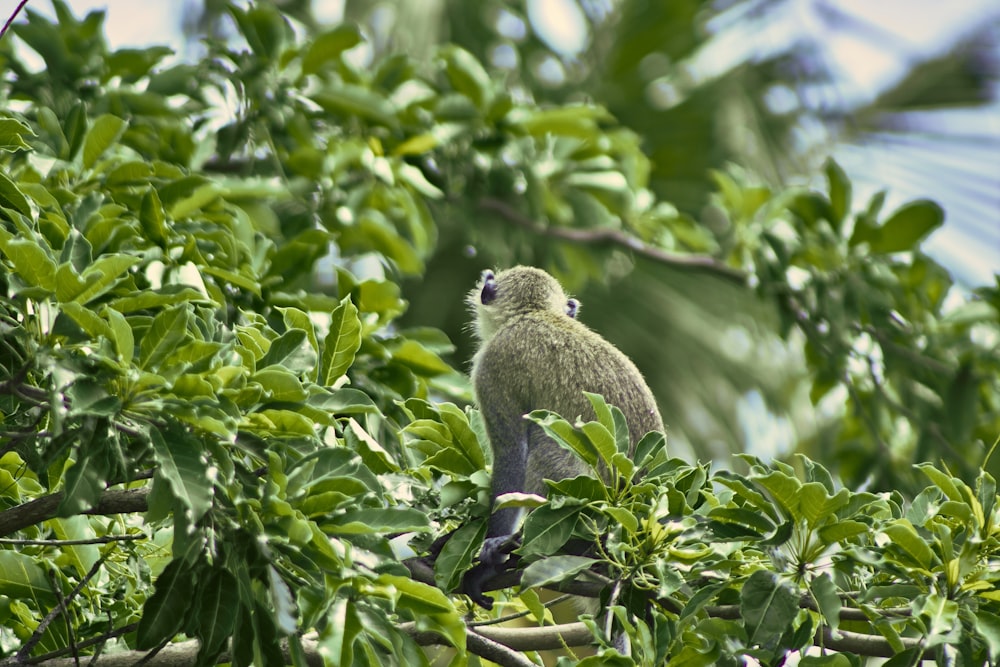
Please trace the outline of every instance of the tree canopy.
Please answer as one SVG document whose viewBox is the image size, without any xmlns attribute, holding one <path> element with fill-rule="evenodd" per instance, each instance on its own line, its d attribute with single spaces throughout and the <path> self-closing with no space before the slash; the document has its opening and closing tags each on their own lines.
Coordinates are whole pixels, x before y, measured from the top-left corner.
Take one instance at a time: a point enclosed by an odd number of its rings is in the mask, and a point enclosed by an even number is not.
<svg viewBox="0 0 1000 667">
<path fill-rule="evenodd" d="M 162 47 L 109 50 L 100 11 L 81 18 L 55 0 L 55 22 L 27 7 L 0 42 L 0 651 L 3 664 L 127 663 L 400 665 L 537 664 L 543 658 L 565 665 L 763 664 L 861 665 L 866 656 L 886 656 L 890 665 L 1000 662 L 1000 518 L 994 449 L 1000 429 L 1000 282 L 966 291 L 921 246 L 945 216 L 929 197 L 884 211 L 885 193 L 858 201 L 849 175 L 832 159 L 823 163 L 821 189 L 787 185 L 757 165 L 735 166 L 732 154 L 703 152 L 721 126 L 696 112 L 734 94 L 718 80 L 686 90 L 681 104 L 660 110 L 637 107 L 635 75 L 651 52 L 668 64 L 696 50 L 707 4 L 622 2 L 600 20 L 631 40 L 594 44 L 607 59 L 563 59 L 532 32 L 516 41 L 454 2 L 430 3 L 456 34 L 422 49 L 376 42 L 360 14 L 332 27 L 318 24 L 299 3 L 208 3 L 203 57 L 183 63 Z M 514 571 L 492 582 L 503 603 L 487 614 L 455 590 L 482 545 L 489 505 L 490 449 L 463 370 L 471 350 L 463 297 L 483 267 L 541 265 L 583 297 L 583 320 L 631 353 L 660 399 L 669 433 L 644 437 L 631 461 L 621 413 L 594 395 L 595 422 L 537 411 L 527 416 L 593 468 L 611 470 L 610 484 L 586 476 L 550 483 L 548 499 L 517 494 L 503 502 L 529 507 Z M 601 598 L 605 612 L 574 623 L 556 623 L 547 588 Z M 495 41 L 514 44 L 525 68 L 500 69 L 485 50 Z M 784 444 L 760 443 L 775 431 L 747 428 L 747 409 L 785 427 Z M 552 57 L 563 69 L 562 85 L 547 85 L 529 65 Z M 496 15 L 524 19 L 517 3 L 496 3 Z M 45 62 L 33 70 L 24 48 Z"/>
</svg>

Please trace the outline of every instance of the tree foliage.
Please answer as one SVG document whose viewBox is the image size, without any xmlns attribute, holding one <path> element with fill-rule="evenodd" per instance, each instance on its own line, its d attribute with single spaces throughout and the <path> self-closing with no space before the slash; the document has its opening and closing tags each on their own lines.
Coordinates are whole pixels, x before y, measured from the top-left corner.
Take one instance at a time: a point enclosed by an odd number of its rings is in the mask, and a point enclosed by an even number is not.
<svg viewBox="0 0 1000 667">
<path fill-rule="evenodd" d="M 859 664 L 863 655 L 894 655 L 890 664 L 911 664 L 924 655 L 955 665 L 1000 660 L 1000 508 L 986 446 L 1000 431 L 999 289 L 984 288 L 957 305 L 948 272 L 920 251 L 920 242 L 944 220 L 940 207 L 922 200 L 883 214 L 881 196 L 856 204 L 847 175 L 829 161 L 825 191 L 766 187 L 733 166 L 713 172 L 712 219 L 700 220 L 654 195 L 640 135 L 596 103 L 517 99 L 468 49 L 444 44 L 426 61 L 391 52 L 359 66 L 364 37 L 358 27 L 306 28 L 269 4 L 226 7 L 239 38 L 207 42 L 208 56 L 194 63 L 175 63 L 164 48 L 108 50 L 99 11 L 78 19 L 59 1 L 55 23 L 29 9 L 0 44 L 0 328 L 0 536 L 0 650 L 10 664 L 54 661 L 60 656 L 189 650 L 189 664 L 428 664 L 435 655 L 421 645 L 449 645 L 454 665 L 481 659 L 516 665 L 537 649 L 596 642 L 598 657 L 562 656 L 565 664 L 735 664 L 744 655 L 772 665 L 809 648 L 804 664 Z M 645 293 L 673 289 L 656 271 L 715 284 L 776 313 L 772 339 L 802 353 L 800 370 L 824 427 L 799 445 L 809 455 L 771 461 L 750 457 L 724 470 L 668 456 L 663 434 L 647 435 L 630 462 L 621 414 L 594 395 L 597 421 L 580 425 L 544 412 L 529 416 L 590 465 L 613 471 L 609 485 L 586 476 L 550 484 L 548 501 L 524 495 L 504 501 L 536 507 L 524 524 L 517 588 L 501 611 L 522 610 L 538 634 L 469 623 L 469 602 L 453 591 L 480 548 L 489 506 L 489 449 L 448 332 L 402 319 L 410 293 L 439 299 L 469 284 L 436 291 L 427 267 L 457 243 L 504 263 L 536 260 L 578 286 L 606 274 L 646 273 Z M 556 625 L 537 591 L 544 586 L 598 594 L 611 612 L 579 625 Z M 14 35 L 46 63 L 35 72 L 12 46 Z M 580 555 L 569 547 L 581 540 L 597 547 Z M 459 299 L 443 305 L 463 318 Z"/>
</svg>

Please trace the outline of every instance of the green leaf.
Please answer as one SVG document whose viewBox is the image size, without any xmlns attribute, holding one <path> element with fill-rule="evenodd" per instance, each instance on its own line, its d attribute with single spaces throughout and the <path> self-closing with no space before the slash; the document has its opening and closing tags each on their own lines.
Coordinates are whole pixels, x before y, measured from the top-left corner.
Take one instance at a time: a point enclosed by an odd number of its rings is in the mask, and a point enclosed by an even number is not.
<svg viewBox="0 0 1000 667">
<path fill-rule="evenodd" d="M 860 240 L 868 240 L 871 253 L 878 254 L 886 254 L 914 250 L 925 236 L 944 223 L 944 212 L 938 204 L 929 200 L 918 200 L 903 205 L 889 217 L 882 226 L 867 230 Z M 856 230 L 851 241 L 854 246 L 860 230 Z"/>
<path fill-rule="evenodd" d="M 440 590 L 432 586 L 402 576 L 387 574 L 380 574 L 377 580 L 378 583 L 394 587 L 397 592 L 397 602 L 403 607 L 413 611 L 416 615 L 435 614 L 457 614 L 456 610 L 450 599 Z"/>
<path fill-rule="evenodd" d="M 157 427 L 150 426 L 150 437 L 157 466 L 155 472 L 156 483 L 166 483 L 172 491 L 174 496 L 190 514 L 190 523 L 196 523 L 211 508 L 213 496 L 213 485 L 208 474 L 208 466 L 197 440 L 192 436 L 179 428 L 170 428 L 169 442 Z"/>
<path fill-rule="evenodd" d="M 166 225 L 164 207 L 155 188 L 150 188 L 144 193 L 139 210 L 139 221 L 147 237 L 164 248 L 169 236 Z"/>
<path fill-rule="evenodd" d="M 582 433 L 557 414 L 544 410 L 535 410 L 528 414 L 527 418 L 536 423 L 559 445 L 573 452 L 596 471 L 600 455 L 588 438 L 584 437 Z"/>
<path fill-rule="evenodd" d="M 442 548 L 434 562 L 434 573 L 436 585 L 444 591 L 454 591 L 460 583 L 463 575 L 481 548 L 488 524 L 484 520 L 464 525 L 453 533 Z"/>
<path fill-rule="evenodd" d="M 72 298 L 75 302 L 86 304 L 110 290 L 123 275 L 133 266 L 141 261 L 140 257 L 121 254 L 108 254 L 100 257 L 92 264 L 85 269 L 81 275 L 85 287 Z"/>
<path fill-rule="evenodd" d="M 26 216 L 32 216 L 32 209 L 27 198 L 10 178 L 6 175 L 4 171 L 0 171 L 0 205 L 14 209 Z"/>
<path fill-rule="evenodd" d="M 598 563 L 596 559 L 578 556 L 561 555 L 549 557 L 532 563 L 527 566 L 522 574 L 521 583 L 522 588 L 531 588 L 549 585 L 571 579 L 581 572 L 590 568 Z"/>
<path fill-rule="evenodd" d="M 58 510 L 58 515 L 64 517 L 80 514 L 96 506 L 107 486 L 109 469 L 109 463 L 104 447 L 94 446 L 93 433 L 83 437 L 90 441 L 83 442 L 77 450 L 78 460 L 66 471 L 63 494 Z"/>
<path fill-rule="evenodd" d="M 353 84 L 344 83 L 334 87 L 329 87 L 312 95 L 312 99 L 324 110 L 330 113 L 353 118 L 358 118 L 393 129 L 397 128 L 399 124 L 396 114 L 396 110 L 388 98 L 367 88 Z"/>
<path fill-rule="evenodd" d="M 861 522 L 850 520 L 840 520 L 835 523 L 821 527 L 816 533 L 825 544 L 830 544 L 862 534 L 867 533 L 870 529 L 868 525 Z"/>
<path fill-rule="evenodd" d="M 100 314 L 109 322 L 111 338 L 122 361 L 126 365 L 130 365 L 134 354 L 134 335 L 131 327 L 125 317 L 115 309 L 105 307 Z"/>
<path fill-rule="evenodd" d="M 399 533 L 419 531 L 426 531 L 430 529 L 429 522 L 426 514 L 416 509 L 405 508 L 395 509 L 366 508 L 349 510 L 340 515 L 334 517 L 328 522 L 324 523 L 324 529 L 331 533 L 345 535 L 388 533 Z"/>
<path fill-rule="evenodd" d="M 149 650 L 170 639 L 180 631 L 184 623 L 190 617 L 191 605 L 196 589 L 197 578 L 183 559 L 173 559 L 156 580 L 154 594 L 146 600 L 136 633 L 136 647 L 140 650 Z"/>
<path fill-rule="evenodd" d="M 478 109 L 485 109 L 491 96 L 492 80 L 482 65 L 472 54 L 458 46 L 448 46 L 443 51 L 446 67 L 446 74 L 453 88 L 470 99 Z"/>
<path fill-rule="evenodd" d="M 556 508 L 549 506 L 543 506 L 531 512 L 524 523 L 523 536 L 523 544 L 517 552 L 525 556 L 538 554 L 545 555 L 554 553 L 564 545 L 570 538 L 576 525 L 579 514 L 582 508 L 578 506 L 567 506 Z"/>
<path fill-rule="evenodd" d="M 882 530 L 889 538 L 892 544 L 900 549 L 911 557 L 913 561 L 925 570 L 929 570 L 933 560 L 933 553 L 925 540 L 919 536 L 911 523 L 905 519 L 898 519 Z"/>
<path fill-rule="evenodd" d="M 774 573 L 763 570 L 757 570 L 749 578 L 743 586 L 740 596 L 740 613 L 748 632 L 749 639 L 752 644 L 765 644 L 780 636 L 788 630 L 798 613 L 798 596 L 788 587 L 780 582 Z"/>
<path fill-rule="evenodd" d="M 940 489 L 949 500 L 962 503 L 966 500 L 956 484 L 956 480 L 947 474 L 937 469 L 933 464 L 927 463 L 923 463 L 914 466 L 919 470 L 933 482 L 937 488 Z"/>
<path fill-rule="evenodd" d="M 334 29 L 323 33 L 315 37 L 302 59 L 302 74 L 309 75 L 318 73 L 325 69 L 335 71 L 340 55 L 344 52 L 363 42 L 363 38 L 358 28 L 353 25 L 340 25 Z"/>
<path fill-rule="evenodd" d="M 95 119 L 84 140 L 83 155 L 83 166 L 89 170 L 103 154 L 110 147 L 118 141 L 127 128 L 127 124 L 125 120 L 109 114 L 104 114 Z"/>
<path fill-rule="evenodd" d="M 481 470 L 486 467 L 486 459 L 484 451 L 475 433 L 471 427 L 465 412 L 452 403 L 443 403 L 438 407 L 442 422 L 447 426 L 452 436 L 451 442 L 461 453 L 464 458 L 468 461 L 472 471 Z"/>
<path fill-rule="evenodd" d="M 349 297 L 345 297 L 331 314 L 330 329 L 324 341 L 322 357 L 317 380 L 319 384 L 326 386 L 333 385 L 350 367 L 361 344 L 362 327 L 357 308 L 351 301 Z"/>
<path fill-rule="evenodd" d="M 303 401 L 308 395 L 299 379 L 291 372 L 282 367 L 269 367 L 257 372 L 252 376 L 252 380 L 260 383 L 270 401 L 296 403 Z"/>
<path fill-rule="evenodd" d="M 25 136 L 32 137 L 36 136 L 29 126 L 13 118 L 0 118 L 0 150 L 11 152 L 22 149 L 26 150 L 30 150 L 31 146 L 24 140 Z"/>
<path fill-rule="evenodd" d="M 22 600 L 31 601 L 34 608 L 38 610 L 51 608 L 56 602 L 50 581 L 39 561 L 34 557 L 27 554 L 9 550 L 1 550 L 0 555 L 0 595 L 13 600 Z"/>
<path fill-rule="evenodd" d="M 198 657 L 199 664 L 216 664 L 216 659 L 225 648 L 227 640 L 233 633 L 239 608 L 238 584 L 235 577 L 224 569 L 218 568 L 212 570 L 198 590 L 197 612 L 191 616 L 196 625 L 195 635 L 200 641 Z"/>
<path fill-rule="evenodd" d="M 838 230 L 842 227 L 842 223 L 850 212 L 852 192 L 852 186 L 844 171 L 837 162 L 830 158 L 825 163 L 824 169 L 828 182 L 832 220 Z"/>
<path fill-rule="evenodd" d="M 286 359 L 297 351 L 307 337 L 307 331 L 300 329 L 290 329 L 276 339 L 272 341 L 267 353 L 257 363 L 257 368 L 261 369 L 271 365 L 275 365 L 282 364 Z"/>
<path fill-rule="evenodd" d="M 140 344 L 140 367 L 145 370 L 155 371 L 166 358 L 174 352 L 189 335 L 187 329 L 193 317 L 190 307 L 185 303 L 163 311 L 154 318 L 149 328 L 144 335 Z"/>
<path fill-rule="evenodd" d="M 276 628 L 285 635 L 295 634 L 297 627 L 297 608 L 291 590 L 276 568 L 272 565 L 267 568 L 269 587 L 270 599 L 273 610 L 273 618 Z"/>
<path fill-rule="evenodd" d="M 27 239 L 9 238 L 0 235 L 0 247 L 14 266 L 14 270 L 28 285 L 41 288 L 51 292 L 55 291 L 57 266 L 54 260 L 49 253 L 35 242 Z M 2 182 L 3 176 L 0 172 L 0 196 L 2 196 Z"/>
<path fill-rule="evenodd" d="M 985 641 L 991 661 L 996 661 L 1000 656 L 1000 616 L 984 610 L 981 610 L 975 613 L 975 627 L 976 633 Z"/>
<path fill-rule="evenodd" d="M 850 494 L 848 490 L 842 489 L 835 495 L 831 497 L 824 485 L 818 482 L 809 482 L 801 486 L 799 497 L 799 511 L 806 519 L 810 528 L 815 528 L 833 515 L 838 510 L 847 505 Z"/>
<path fill-rule="evenodd" d="M 839 625 L 842 604 L 839 597 L 837 588 L 829 574 L 824 573 L 810 582 L 810 589 L 821 613 L 826 623 L 832 630 L 836 631 Z"/>
</svg>

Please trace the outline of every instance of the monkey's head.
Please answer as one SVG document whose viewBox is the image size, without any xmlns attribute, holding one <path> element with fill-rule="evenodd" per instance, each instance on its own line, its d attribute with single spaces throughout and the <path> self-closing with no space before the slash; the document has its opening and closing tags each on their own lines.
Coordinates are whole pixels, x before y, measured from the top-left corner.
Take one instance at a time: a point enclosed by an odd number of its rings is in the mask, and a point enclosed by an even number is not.
<svg viewBox="0 0 1000 667">
<path fill-rule="evenodd" d="M 514 317 L 536 311 L 548 311 L 572 318 L 576 317 L 580 307 L 579 301 L 568 297 L 557 280 L 543 270 L 532 267 L 518 266 L 498 272 L 490 270 L 483 271 L 477 287 L 470 292 L 466 299 L 476 316 L 474 327 L 479 338 L 484 342 L 490 339 L 505 322 Z"/>
</svg>

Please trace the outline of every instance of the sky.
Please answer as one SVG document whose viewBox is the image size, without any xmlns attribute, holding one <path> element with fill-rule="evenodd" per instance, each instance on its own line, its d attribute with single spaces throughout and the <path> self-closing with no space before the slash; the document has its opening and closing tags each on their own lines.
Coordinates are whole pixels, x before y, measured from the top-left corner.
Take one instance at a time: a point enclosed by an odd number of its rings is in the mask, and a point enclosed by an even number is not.
<svg viewBox="0 0 1000 667">
<path fill-rule="evenodd" d="M 889 189 L 886 211 L 916 197 L 929 197 L 941 203 L 947 214 L 945 226 L 931 237 L 926 247 L 962 281 L 972 285 L 993 283 L 993 274 L 1000 271 L 1000 160 L 994 153 L 1000 146 L 1000 101 L 975 113 L 943 113 L 916 115 L 911 122 L 926 129 L 903 143 L 893 136 L 877 137 L 865 145 L 839 145 L 832 152 L 855 182 L 858 205 L 881 188 Z M 786 25 L 774 25 L 774 31 L 791 30 L 815 37 L 823 45 L 828 61 L 846 84 L 842 88 L 846 103 L 870 98 L 905 74 L 908 63 L 932 56 L 979 26 L 985 15 L 997 16 L 997 0 L 791 0 Z M 66 0 L 78 17 L 93 9 L 106 9 L 107 38 L 112 48 L 165 44 L 182 53 L 184 41 L 180 28 L 180 0 Z M 538 23 L 540 35 L 553 46 L 571 52 L 583 43 L 573 25 L 580 25 L 572 0 L 527 0 L 529 17 Z M 752 44 L 778 42 L 778 35 L 754 35 L 748 40 L 736 34 L 729 44 L 721 44 L 700 63 L 705 68 L 719 67 Z M 336 21 L 342 13 L 342 0 L 315 0 L 316 13 L 321 20 Z M 6 20 L 18 4 L 17 0 L 0 0 L 0 19 Z M 844 29 L 831 31 L 821 12 L 838 16 Z M 45 0 L 31 0 L 29 7 L 51 15 L 51 4 Z M 863 172 L 872 175 L 868 181 L 854 176 Z"/>
</svg>

